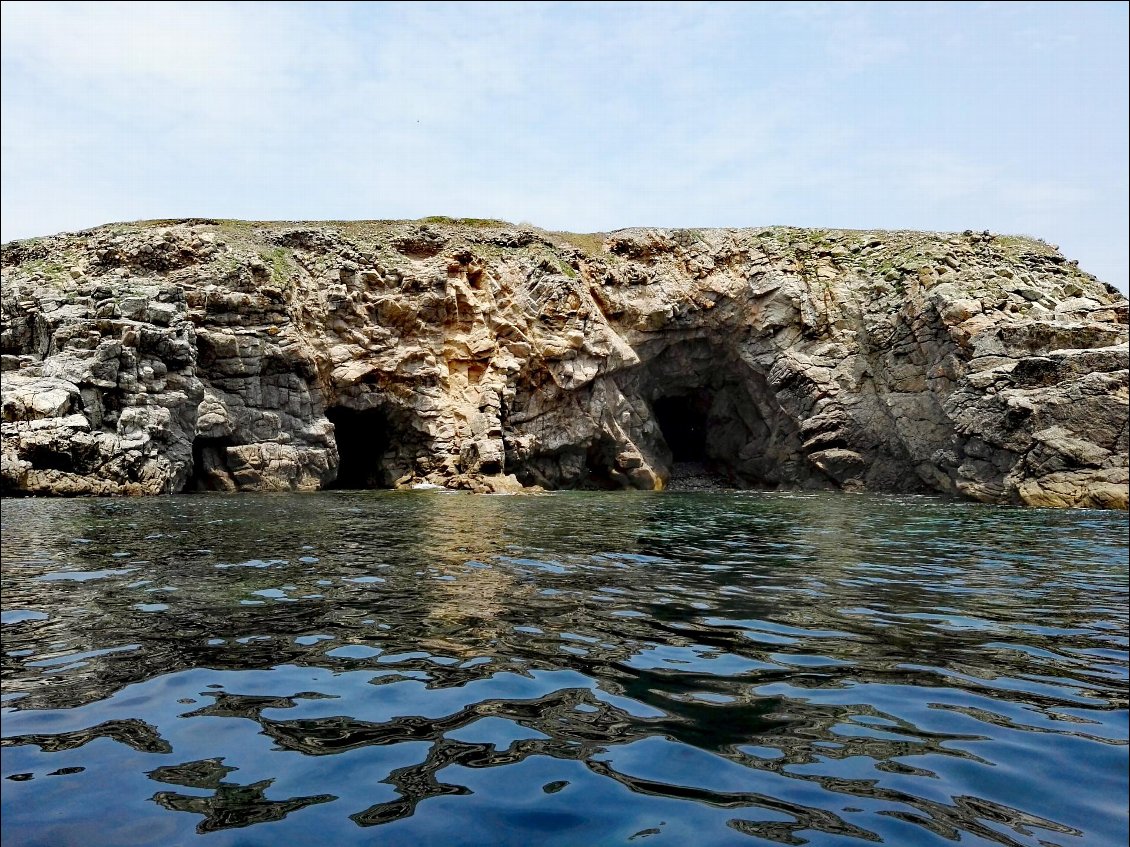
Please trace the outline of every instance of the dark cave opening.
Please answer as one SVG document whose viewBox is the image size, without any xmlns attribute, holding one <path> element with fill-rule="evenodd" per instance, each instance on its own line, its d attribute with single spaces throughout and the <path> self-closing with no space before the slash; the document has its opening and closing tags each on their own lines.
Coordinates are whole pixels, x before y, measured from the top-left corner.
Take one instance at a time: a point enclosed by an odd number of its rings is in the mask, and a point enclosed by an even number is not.
<svg viewBox="0 0 1130 847">
<path fill-rule="evenodd" d="M 682 394 L 658 398 L 652 403 L 656 421 L 669 448 L 674 463 L 704 463 L 708 461 L 707 443 L 708 419 L 713 400 L 711 393 L 703 388 Z"/>
<path fill-rule="evenodd" d="M 70 454 L 56 449 L 47 445 L 33 445 L 26 455 L 35 469 L 52 469 L 74 474 L 76 470 L 74 459 Z"/>
<path fill-rule="evenodd" d="M 615 461 L 618 446 L 613 442 L 601 440 L 594 443 L 588 447 L 585 457 L 585 475 L 579 480 L 577 487 L 583 490 L 616 490 L 624 488 L 626 484 L 623 474 L 616 470 Z"/>
<path fill-rule="evenodd" d="M 218 491 L 229 490 L 234 487 L 231 482 L 227 463 L 226 448 L 236 444 L 231 437 L 209 437 L 197 436 L 192 443 L 192 473 L 184 488 L 185 491 Z"/>
<path fill-rule="evenodd" d="M 325 487 L 333 489 L 364 489 L 391 488 L 393 482 L 383 460 L 391 442 L 391 427 L 387 415 L 380 409 L 356 410 L 340 406 L 327 408 L 326 416 L 334 425 L 336 443 L 339 455 L 338 473 L 335 481 Z"/>
</svg>

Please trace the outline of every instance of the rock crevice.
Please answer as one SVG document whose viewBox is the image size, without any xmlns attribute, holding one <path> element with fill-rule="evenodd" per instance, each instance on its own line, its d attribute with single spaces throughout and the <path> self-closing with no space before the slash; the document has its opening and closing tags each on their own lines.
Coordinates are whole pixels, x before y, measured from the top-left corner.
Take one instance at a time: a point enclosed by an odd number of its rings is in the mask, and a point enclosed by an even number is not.
<svg viewBox="0 0 1130 847">
<path fill-rule="evenodd" d="M 626 230 L 600 235 L 553 233 L 491 221 L 354 222 L 339 225 L 192 220 L 115 225 L 3 246 L 3 486 L 6 494 L 151 494 L 193 490 L 303 490 L 429 484 L 496 492 L 521 486 L 663 489 L 687 465 L 731 486 L 947 493 L 989 502 L 1127 508 L 1127 301 L 1040 240 L 999 235 L 792 229 Z"/>
</svg>

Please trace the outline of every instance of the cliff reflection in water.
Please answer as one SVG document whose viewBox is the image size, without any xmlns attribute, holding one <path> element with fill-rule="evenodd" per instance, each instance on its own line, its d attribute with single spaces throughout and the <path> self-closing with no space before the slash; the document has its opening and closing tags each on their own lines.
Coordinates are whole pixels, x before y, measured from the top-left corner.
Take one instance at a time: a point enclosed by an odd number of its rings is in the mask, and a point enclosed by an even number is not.
<svg viewBox="0 0 1130 847">
<path fill-rule="evenodd" d="M 1115 513 L 1022 511 L 920 499 L 819 495 L 582 493 L 520 498 L 345 492 L 300 496 L 200 496 L 132 501 L 4 501 L 4 837 L 15 843 L 146 843 L 270 824 L 271 839 L 366 843 L 365 828 L 380 824 L 390 843 L 488 843 L 501 826 L 521 843 L 618 843 L 634 836 L 656 843 L 855 841 L 900 843 L 971 838 L 998 844 L 1105 843 L 1126 833 L 1126 517 Z"/>
</svg>

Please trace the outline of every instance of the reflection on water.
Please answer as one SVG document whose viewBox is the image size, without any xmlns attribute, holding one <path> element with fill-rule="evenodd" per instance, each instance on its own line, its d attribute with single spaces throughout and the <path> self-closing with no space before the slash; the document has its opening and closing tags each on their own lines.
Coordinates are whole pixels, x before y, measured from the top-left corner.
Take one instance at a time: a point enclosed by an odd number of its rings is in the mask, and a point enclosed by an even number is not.
<svg viewBox="0 0 1130 847">
<path fill-rule="evenodd" d="M 336 491 L 317 495 L 197 496 L 121 501 L 20 500 L 3 502 L 3 844 L 180 844 L 200 833 L 216 844 L 403 844 L 919 844 L 1125 844 L 1127 773 L 1127 522 L 1125 514 L 1006 509 L 917 498 L 739 493 L 570 493 L 520 498 Z"/>
</svg>

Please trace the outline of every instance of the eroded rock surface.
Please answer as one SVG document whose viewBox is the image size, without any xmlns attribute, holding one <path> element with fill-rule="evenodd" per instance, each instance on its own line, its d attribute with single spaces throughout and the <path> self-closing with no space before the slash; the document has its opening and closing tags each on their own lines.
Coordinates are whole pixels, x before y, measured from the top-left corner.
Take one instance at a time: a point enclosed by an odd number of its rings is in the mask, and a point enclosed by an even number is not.
<svg viewBox="0 0 1130 847">
<path fill-rule="evenodd" d="M 427 221 L 308 224 L 196 220 L 120 225 L 3 246 L 3 483 L 6 494 L 138 494 L 200 489 L 279 490 L 430 484 L 484 491 L 512 491 L 524 486 L 663 488 L 675 467 L 697 467 L 736 486 L 947 492 L 989 502 L 1127 508 L 1127 300 L 1038 240 L 994 235 L 768 229 L 684 230 L 631 229 L 598 236 L 551 233 L 496 221 Z"/>
</svg>

